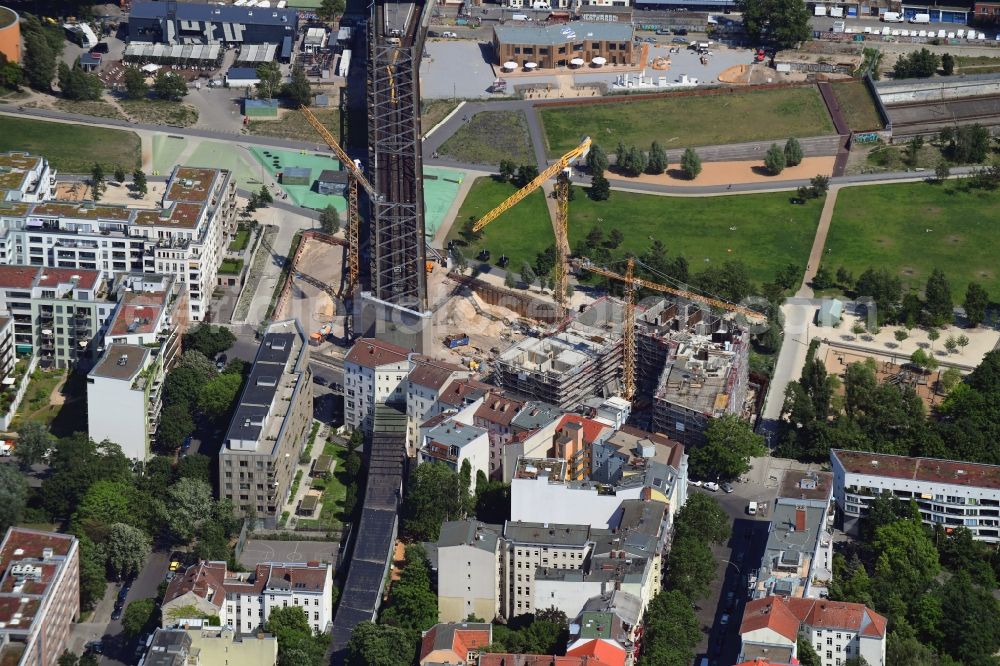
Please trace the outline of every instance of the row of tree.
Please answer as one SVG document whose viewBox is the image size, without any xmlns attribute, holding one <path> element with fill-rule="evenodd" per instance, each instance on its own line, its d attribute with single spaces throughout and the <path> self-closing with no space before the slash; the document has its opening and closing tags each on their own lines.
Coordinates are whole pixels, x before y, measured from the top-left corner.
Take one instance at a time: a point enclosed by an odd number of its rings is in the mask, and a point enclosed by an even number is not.
<svg viewBox="0 0 1000 666">
<path fill-rule="evenodd" d="M 257 96 L 263 99 L 272 99 L 279 96 L 284 98 L 291 107 L 296 108 L 302 106 L 311 106 L 313 99 L 311 85 L 306 75 L 304 67 L 300 65 L 293 66 L 289 81 L 283 84 L 281 72 L 278 63 L 273 61 L 259 64 L 256 69 L 258 79 Z"/>
</svg>

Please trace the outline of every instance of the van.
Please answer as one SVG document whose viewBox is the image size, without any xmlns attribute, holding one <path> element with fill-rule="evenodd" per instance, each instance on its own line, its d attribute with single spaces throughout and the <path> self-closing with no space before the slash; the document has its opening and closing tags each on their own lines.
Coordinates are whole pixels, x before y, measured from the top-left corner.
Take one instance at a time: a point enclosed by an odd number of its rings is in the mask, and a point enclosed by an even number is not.
<svg viewBox="0 0 1000 666">
<path fill-rule="evenodd" d="M 905 20 L 900 13 L 896 12 L 884 12 L 881 16 L 881 20 L 884 22 L 902 22 Z"/>
<path fill-rule="evenodd" d="M 514 14 L 511 16 L 511 20 L 516 21 L 528 21 L 529 19 L 527 15 L 523 14 Z"/>
<path fill-rule="evenodd" d="M 930 17 L 929 13 L 917 13 L 910 19 L 910 23 L 917 24 L 926 24 L 930 23 Z"/>
<path fill-rule="evenodd" d="M 748 515 L 756 515 L 758 510 L 758 504 L 755 500 L 748 503 L 747 511 Z"/>
</svg>

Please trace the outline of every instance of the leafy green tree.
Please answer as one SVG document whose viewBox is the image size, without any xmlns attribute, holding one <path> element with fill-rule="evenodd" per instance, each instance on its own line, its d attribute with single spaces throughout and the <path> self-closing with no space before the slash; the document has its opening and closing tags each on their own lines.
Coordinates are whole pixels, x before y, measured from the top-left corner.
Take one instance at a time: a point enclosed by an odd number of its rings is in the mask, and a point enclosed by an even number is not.
<svg viewBox="0 0 1000 666">
<path fill-rule="evenodd" d="M 804 5 L 793 0 L 738 0 L 736 6 L 743 16 L 744 29 L 754 44 L 769 42 L 781 48 L 791 48 L 810 38 L 809 13 Z"/>
<path fill-rule="evenodd" d="M 874 596 L 886 598 L 892 593 L 896 593 L 903 599 L 917 599 L 923 594 L 940 571 L 939 557 L 934 545 L 918 520 L 898 520 L 876 529 L 873 548 L 876 555 Z"/>
<path fill-rule="evenodd" d="M 279 649 L 278 666 L 318 666 L 324 662 L 324 655 L 329 638 L 326 634 L 314 635 L 304 608 L 297 606 L 289 606 L 272 609 L 264 628 L 276 637 Z"/>
<path fill-rule="evenodd" d="M 869 607 L 874 607 L 872 595 L 871 580 L 864 566 L 856 556 L 849 561 L 840 553 L 836 553 L 834 557 L 833 568 L 834 577 L 829 586 L 829 598 L 833 600 L 864 604 Z"/>
<path fill-rule="evenodd" d="M 257 64 L 256 73 L 258 80 L 257 89 L 258 97 L 265 99 L 273 99 L 280 90 L 282 75 L 277 62 L 273 61 Z"/>
<path fill-rule="evenodd" d="M 24 74 L 22 69 L 16 62 L 9 62 L 3 54 L 0 54 L 0 87 L 15 90 L 19 90 L 20 85 L 24 79 Z"/>
<path fill-rule="evenodd" d="M 398 581 L 392 584 L 386 604 L 382 611 L 380 619 L 381 623 L 399 627 L 410 634 L 414 642 L 419 639 L 421 633 L 436 624 L 438 619 L 437 596 L 432 588 L 430 569 L 423 546 L 412 544 L 405 549 L 405 565 Z"/>
<path fill-rule="evenodd" d="M 830 179 L 827 175 L 819 174 L 810 179 L 810 188 L 814 197 L 817 198 L 823 197 L 828 192 L 830 184 Z"/>
<path fill-rule="evenodd" d="M 26 470 L 44 460 L 47 452 L 53 447 L 55 441 L 47 429 L 42 423 L 34 421 L 27 421 L 19 427 L 16 445 L 16 454 L 21 468 Z"/>
<path fill-rule="evenodd" d="M 451 256 L 455 265 L 460 270 L 458 271 L 463 272 L 469 267 L 469 262 L 463 251 L 458 247 L 456 246 L 451 249 Z"/>
<path fill-rule="evenodd" d="M 523 187 L 535 179 L 539 174 L 537 167 L 533 165 L 527 164 L 518 166 L 515 177 L 515 185 L 519 188 Z"/>
<path fill-rule="evenodd" d="M 950 324 L 954 316 L 950 285 L 942 270 L 934 269 L 928 279 L 925 288 L 925 307 L 930 314 L 935 325 Z"/>
<path fill-rule="evenodd" d="M 41 92 L 49 92 L 56 73 L 56 55 L 41 29 L 25 29 L 24 36 L 24 56 L 23 69 L 25 77 L 30 87 Z"/>
<path fill-rule="evenodd" d="M 92 609 L 103 597 L 107 587 L 106 572 L 106 555 L 102 546 L 97 544 L 85 534 L 77 534 L 79 541 L 80 565 L 80 586 L 81 608 L 87 610 Z"/>
<path fill-rule="evenodd" d="M 130 602 L 124 610 L 121 621 L 124 634 L 129 639 L 133 639 L 145 631 L 155 628 L 158 621 L 159 609 L 155 598 L 147 598 Z"/>
<path fill-rule="evenodd" d="M 100 163 L 96 162 L 92 165 L 91 176 L 91 187 L 92 197 L 95 202 L 99 201 L 104 188 L 105 173 L 103 167 Z"/>
<path fill-rule="evenodd" d="M 771 175 L 778 175 L 784 170 L 786 163 L 785 151 L 781 147 L 776 144 L 772 144 L 765 155 L 764 162 L 766 168 Z"/>
<path fill-rule="evenodd" d="M 174 73 L 161 70 L 154 79 L 153 90 L 157 97 L 165 100 L 174 101 L 178 101 L 188 94 L 188 89 L 186 81 L 179 75 Z"/>
<path fill-rule="evenodd" d="M 458 473 L 441 464 L 427 463 L 418 466 L 409 477 L 401 513 L 404 532 L 415 540 L 426 541 L 436 540 L 443 522 L 462 519 L 465 502 Z"/>
<path fill-rule="evenodd" d="M 313 95 L 309 81 L 306 75 L 304 67 L 300 64 L 295 64 L 292 69 L 290 81 L 283 88 L 283 94 L 287 99 L 290 104 L 297 107 L 310 106 L 313 99 Z"/>
<path fill-rule="evenodd" d="M 79 660 L 78 666 L 99 666 L 99 661 L 96 654 L 88 652 L 82 655 Z"/>
<path fill-rule="evenodd" d="M 693 611 L 690 600 L 677 590 L 665 590 L 656 594 L 650 602 L 645 614 L 643 641 L 643 649 L 638 662 L 638 666 L 687 666 L 693 662 L 695 648 L 702 639 L 699 622 Z"/>
<path fill-rule="evenodd" d="M 908 332 L 903 329 L 898 329 L 894 332 L 894 336 L 897 342 L 901 343 L 906 340 L 909 336 Z"/>
<path fill-rule="evenodd" d="M 710 548 L 705 542 L 693 537 L 674 538 L 667 560 L 665 580 L 667 589 L 678 591 L 693 602 L 703 599 L 709 594 L 709 586 L 716 576 L 716 564 Z"/>
<path fill-rule="evenodd" d="M 132 474 L 132 462 L 122 454 L 120 447 L 107 441 L 96 444 L 84 433 L 78 433 L 58 441 L 50 458 L 50 475 L 44 480 L 38 496 L 41 506 L 52 520 L 66 520 L 71 516 L 90 487 L 99 480 L 118 481 L 130 481 Z"/>
<path fill-rule="evenodd" d="M 913 51 L 899 58 L 894 66 L 893 71 L 894 78 L 900 79 L 905 78 L 927 78 L 933 76 L 936 72 L 941 58 L 925 48 L 918 51 Z"/>
<path fill-rule="evenodd" d="M 506 271 L 504 279 L 504 286 L 510 289 L 514 289 L 517 285 L 517 281 L 514 275 L 511 271 Z"/>
<path fill-rule="evenodd" d="M 610 183 L 601 173 L 595 173 L 591 179 L 591 185 L 588 191 L 589 197 L 595 201 L 606 201 L 610 195 Z"/>
<path fill-rule="evenodd" d="M 273 202 L 273 197 L 270 191 L 266 185 L 262 185 L 257 195 L 258 207 L 265 207 Z"/>
<path fill-rule="evenodd" d="M 126 98 L 131 99 L 145 99 L 149 91 L 149 87 L 146 81 L 146 77 L 138 67 L 130 66 L 125 69 L 123 77 Z"/>
<path fill-rule="evenodd" d="M 114 171 L 114 176 L 116 183 L 123 184 L 125 180 L 126 176 L 125 170 L 121 166 L 116 164 Z"/>
<path fill-rule="evenodd" d="M 986 311 L 989 305 L 989 294 L 978 282 L 970 282 L 967 288 L 963 304 L 967 320 L 972 327 L 976 327 L 985 320 L 986 315 Z"/>
<path fill-rule="evenodd" d="M 942 637 L 939 647 L 956 659 L 965 664 L 989 664 L 995 659 L 994 655 L 1000 647 L 1000 609 L 997 601 L 988 590 L 973 584 L 969 574 L 961 570 L 945 585 L 940 589 L 941 603 L 941 617 L 939 625 Z"/>
<path fill-rule="evenodd" d="M 510 485 L 498 480 L 488 480 L 481 471 L 477 473 L 474 504 L 476 518 L 484 523 L 501 524 L 510 519 L 511 508 L 510 501 Z"/>
<path fill-rule="evenodd" d="M 197 404 L 200 410 L 211 419 L 220 423 L 227 417 L 238 396 L 242 383 L 242 376 L 230 374 L 220 374 L 201 387 Z"/>
<path fill-rule="evenodd" d="M 693 493 L 688 498 L 686 503 L 677 513 L 674 525 L 674 538 L 690 536 L 707 542 L 721 545 L 728 541 L 731 533 L 731 520 L 716 498 L 704 493 Z"/>
<path fill-rule="evenodd" d="M 324 210 L 320 212 L 319 219 L 320 227 L 323 232 L 329 234 L 335 234 L 339 231 L 341 223 L 338 211 L 331 203 Z"/>
<path fill-rule="evenodd" d="M 141 169 L 136 169 L 133 173 L 133 184 L 137 193 L 143 197 L 147 194 L 148 189 L 146 175 Z"/>
<path fill-rule="evenodd" d="M 800 143 L 795 137 L 792 137 L 787 140 L 783 150 L 786 166 L 795 166 L 801 163 L 804 156 L 804 152 Z"/>
<path fill-rule="evenodd" d="M 138 574 L 150 552 L 150 538 L 139 529 L 124 523 L 116 523 L 110 526 L 104 548 L 107 555 L 108 568 L 119 580 L 133 577 Z"/>
<path fill-rule="evenodd" d="M 183 336 L 183 349 L 193 349 L 199 351 L 208 358 L 213 358 L 222 352 L 230 348 L 236 341 L 236 337 L 228 328 L 221 326 L 214 326 L 210 324 L 200 323 Z"/>
<path fill-rule="evenodd" d="M 612 229 L 608 236 L 608 240 L 606 244 L 610 249 L 618 248 L 625 239 L 625 234 L 617 227 Z"/>
<path fill-rule="evenodd" d="M 808 637 L 804 635 L 799 635 L 797 641 L 797 650 L 799 662 L 802 666 L 822 666 L 822 661 L 820 657 L 817 653 Z"/>
<path fill-rule="evenodd" d="M 647 172 L 654 175 L 662 174 L 666 169 L 668 165 L 666 152 L 658 141 L 653 141 L 649 152 L 646 167 Z"/>
<path fill-rule="evenodd" d="M 59 87 L 64 98 L 75 100 L 99 100 L 103 90 L 103 85 L 97 75 L 88 73 L 77 65 L 71 68 L 65 63 L 59 63 L 58 68 Z"/>
<path fill-rule="evenodd" d="M 700 173 L 702 169 L 701 157 L 695 152 L 693 148 L 687 148 L 683 154 L 680 162 L 681 168 L 687 179 L 694 180 Z"/>
<path fill-rule="evenodd" d="M 57 661 L 57 666 L 78 666 L 79 662 L 78 657 L 67 649 L 65 649 Z"/>
<path fill-rule="evenodd" d="M 538 279 L 535 272 L 527 261 L 523 261 L 520 274 L 522 282 L 528 287 L 531 287 Z"/>
<path fill-rule="evenodd" d="M 755 434 L 749 424 L 735 415 L 726 415 L 711 421 L 706 431 L 707 443 L 692 450 L 689 461 L 689 468 L 695 478 L 709 479 L 734 480 L 749 470 L 751 457 L 766 455 L 767 450 L 762 436 Z"/>
<path fill-rule="evenodd" d="M 955 65 L 955 59 L 950 53 L 943 53 L 941 58 L 942 75 L 949 76 L 954 73 Z"/>
<path fill-rule="evenodd" d="M 323 0 L 316 11 L 318 17 L 325 22 L 334 22 L 338 16 L 340 16 L 346 11 L 346 0 Z"/>
<path fill-rule="evenodd" d="M 9 465 L 0 465 L 0 530 L 5 533 L 8 528 L 20 522 L 27 502 L 28 486 L 26 477 L 19 473 L 17 469 Z"/>
<path fill-rule="evenodd" d="M 949 164 L 945 159 L 940 160 L 935 168 L 935 177 L 937 181 L 942 182 L 948 179 L 951 174 Z"/>
<path fill-rule="evenodd" d="M 880 325 L 885 322 L 892 319 L 897 309 L 902 296 L 902 287 L 899 278 L 891 274 L 884 268 L 877 269 L 869 268 L 859 276 L 855 290 L 860 298 L 870 297 L 875 303 L 877 320 Z"/>
<path fill-rule="evenodd" d="M 416 645 L 405 631 L 394 626 L 364 622 L 354 628 L 347 649 L 348 654 L 347 663 L 358 666 L 397 666 L 410 663 L 413 659 L 416 651 Z"/>
<path fill-rule="evenodd" d="M 609 168 L 609 161 L 606 153 L 598 144 L 592 143 L 586 158 L 585 163 L 592 175 L 596 176 L 601 175 Z"/>
<path fill-rule="evenodd" d="M 211 507 L 213 503 L 211 486 L 203 481 L 186 478 L 180 480 L 168 489 L 166 500 L 166 521 L 172 536 L 177 542 L 186 543 L 191 541 L 208 515 L 206 508 Z"/>
<path fill-rule="evenodd" d="M 133 521 L 132 486 L 128 482 L 120 481 L 99 480 L 89 487 L 73 516 L 71 524 L 73 531 L 78 533 L 82 530 L 96 540 L 102 539 L 112 524 L 124 523 L 136 526 Z"/>
<path fill-rule="evenodd" d="M 960 126 L 954 130 L 953 137 L 945 151 L 951 161 L 958 164 L 980 163 L 985 160 L 991 149 L 991 137 L 988 129 L 978 124 Z"/>
</svg>

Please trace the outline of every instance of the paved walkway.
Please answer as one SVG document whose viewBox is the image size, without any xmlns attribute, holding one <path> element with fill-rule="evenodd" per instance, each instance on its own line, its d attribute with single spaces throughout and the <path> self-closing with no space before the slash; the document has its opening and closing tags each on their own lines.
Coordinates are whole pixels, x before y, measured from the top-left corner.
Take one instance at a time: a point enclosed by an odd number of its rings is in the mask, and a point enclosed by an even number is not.
<svg viewBox="0 0 1000 666">
<path fill-rule="evenodd" d="M 834 184 L 827 192 L 815 235 L 814 240 L 801 286 L 794 296 L 798 298 L 813 298 L 814 292 L 810 285 L 822 261 L 823 254 L 839 191 L 842 186 Z"/>
<path fill-rule="evenodd" d="M 307 494 L 311 488 L 311 479 L 310 472 L 316 458 L 322 455 L 326 439 L 329 433 L 329 425 L 321 422 L 313 442 L 308 461 L 304 463 L 298 462 L 295 474 L 302 473 L 296 494 L 290 498 L 283 507 L 283 511 L 288 511 L 289 518 L 285 525 L 290 528 L 296 525 L 296 511 L 300 503 Z"/>
</svg>

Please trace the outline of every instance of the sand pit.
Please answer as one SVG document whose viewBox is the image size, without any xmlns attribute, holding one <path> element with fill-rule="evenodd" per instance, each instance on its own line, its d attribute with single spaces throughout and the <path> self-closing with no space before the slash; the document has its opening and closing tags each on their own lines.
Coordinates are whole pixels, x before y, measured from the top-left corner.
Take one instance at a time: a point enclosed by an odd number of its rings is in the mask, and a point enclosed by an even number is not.
<svg viewBox="0 0 1000 666">
<path fill-rule="evenodd" d="M 332 293 L 336 294 L 340 289 L 343 248 L 307 238 L 292 273 L 290 296 L 276 315 L 276 319 L 297 318 L 307 333 L 317 331 L 322 325 L 330 323 L 337 315 L 336 305 Z"/>
<path fill-rule="evenodd" d="M 773 182 L 780 185 L 782 181 L 809 179 L 819 174 L 832 175 L 835 160 L 835 156 L 827 157 L 806 157 L 798 166 L 785 168 L 778 176 L 767 175 L 762 160 L 720 162 L 704 162 L 702 171 L 694 181 L 687 180 L 678 168 L 672 168 L 662 175 L 652 175 L 644 174 L 638 177 L 618 180 L 615 184 L 632 181 L 665 185 L 683 185 L 706 186 L 751 183 Z"/>
</svg>

